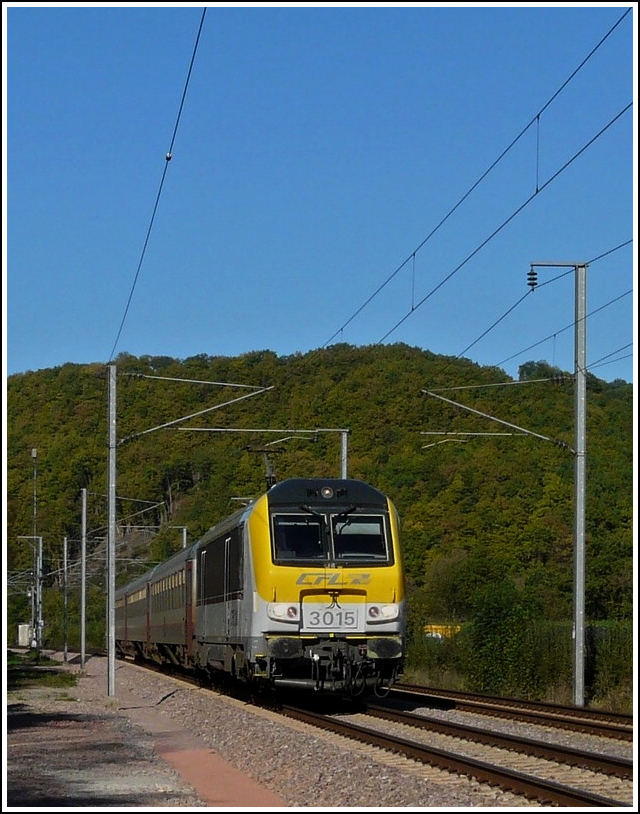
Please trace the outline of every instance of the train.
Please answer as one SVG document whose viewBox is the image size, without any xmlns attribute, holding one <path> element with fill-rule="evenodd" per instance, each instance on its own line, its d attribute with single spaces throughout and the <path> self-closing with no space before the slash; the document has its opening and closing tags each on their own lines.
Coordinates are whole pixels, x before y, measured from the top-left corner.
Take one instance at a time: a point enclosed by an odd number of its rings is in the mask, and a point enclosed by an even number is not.
<svg viewBox="0 0 640 814">
<path fill-rule="evenodd" d="M 387 495 L 360 479 L 290 478 L 271 485 L 265 492 L 207 530 L 201 538 L 115 592 L 115 650 L 119 658 L 131 657 L 205 674 L 211 679 L 224 678 L 256 688 L 291 688 L 353 697 L 368 693 L 385 694 L 402 675 L 405 656 L 406 604 L 397 510 Z"/>
</svg>

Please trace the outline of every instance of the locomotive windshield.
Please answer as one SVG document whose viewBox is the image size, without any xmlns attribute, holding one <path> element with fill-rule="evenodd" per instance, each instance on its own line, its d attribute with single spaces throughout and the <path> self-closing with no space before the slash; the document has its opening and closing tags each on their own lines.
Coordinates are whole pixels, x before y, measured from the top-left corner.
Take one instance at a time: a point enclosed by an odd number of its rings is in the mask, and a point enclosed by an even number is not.
<svg viewBox="0 0 640 814">
<path fill-rule="evenodd" d="M 383 517 L 373 516 L 357 515 L 359 516 L 338 516 L 332 518 L 333 538 L 334 549 L 336 558 L 341 560 L 362 559 L 387 560 L 387 553 Z"/>
<path fill-rule="evenodd" d="M 359 564 L 368 563 L 385 564 L 391 561 L 384 516 L 344 513 L 322 515 L 314 512 L 313 514 L 282 513 L 273 515 L 274 560 L 282 564 L 299 564 L 303 561 L 343 564 L 352 562 Z"/>
</svg>

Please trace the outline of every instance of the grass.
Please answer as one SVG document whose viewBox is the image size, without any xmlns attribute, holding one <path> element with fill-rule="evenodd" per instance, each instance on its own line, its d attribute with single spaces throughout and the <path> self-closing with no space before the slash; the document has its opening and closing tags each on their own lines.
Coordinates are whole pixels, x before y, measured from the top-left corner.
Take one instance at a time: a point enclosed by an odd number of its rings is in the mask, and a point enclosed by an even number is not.
<svg viewBox="0 0 640 814">
<path fill-rule="evenodd" d="M 10 650 L 7 653 L 7 691 L 14 691 L 29 688 L 44 688 L 63 689 L 77 685 L 77 677 L 60 666 L 59 663 L 47 657 L 30 652 L 23 655 Z"/>
</svg>

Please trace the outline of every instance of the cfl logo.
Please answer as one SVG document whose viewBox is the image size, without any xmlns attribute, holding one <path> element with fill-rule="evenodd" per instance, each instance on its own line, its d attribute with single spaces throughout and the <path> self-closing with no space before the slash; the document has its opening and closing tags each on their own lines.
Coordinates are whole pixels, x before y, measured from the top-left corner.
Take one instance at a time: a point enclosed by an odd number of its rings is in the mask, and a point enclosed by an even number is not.
<svg viewBox="0 0 640 814">
<path fill-rule="evenodd" d="M 371 574 L 367 573 L 357 573 L 344 575 L 340 573 L 330 574 L 332 575 L 313 573 L 307 573 L 303 572 L 298 578 L 296 584 L 306 586 L 328 586 L 337 585 L 341 586 L 366 585 L 371 582 Z"/>
</svg>

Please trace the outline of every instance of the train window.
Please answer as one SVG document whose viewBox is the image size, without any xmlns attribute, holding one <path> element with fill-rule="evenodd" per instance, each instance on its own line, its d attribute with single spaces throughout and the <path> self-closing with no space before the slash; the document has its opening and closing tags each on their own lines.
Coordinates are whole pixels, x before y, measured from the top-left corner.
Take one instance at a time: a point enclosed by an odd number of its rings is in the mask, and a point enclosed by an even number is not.
<svg viewBox="0 0 640 814">
<path fill-rule="evenodd" d="M 360 515 L 334 515 L 332 519 L 333 541 L 336 560 L 340 560 L 375 561 L 388 559 L 384 520 L 382 516 Z"/>
<path fill-rule="evenodd" d="M 321 560 L 326 559 L 326 553 L 323 543 L 323 533 L 322 518 L 312 517 L 300 514 L 282 514 L 273 516 L 274 559 L 279 562 L 309 560 Z"/>
</svg>

